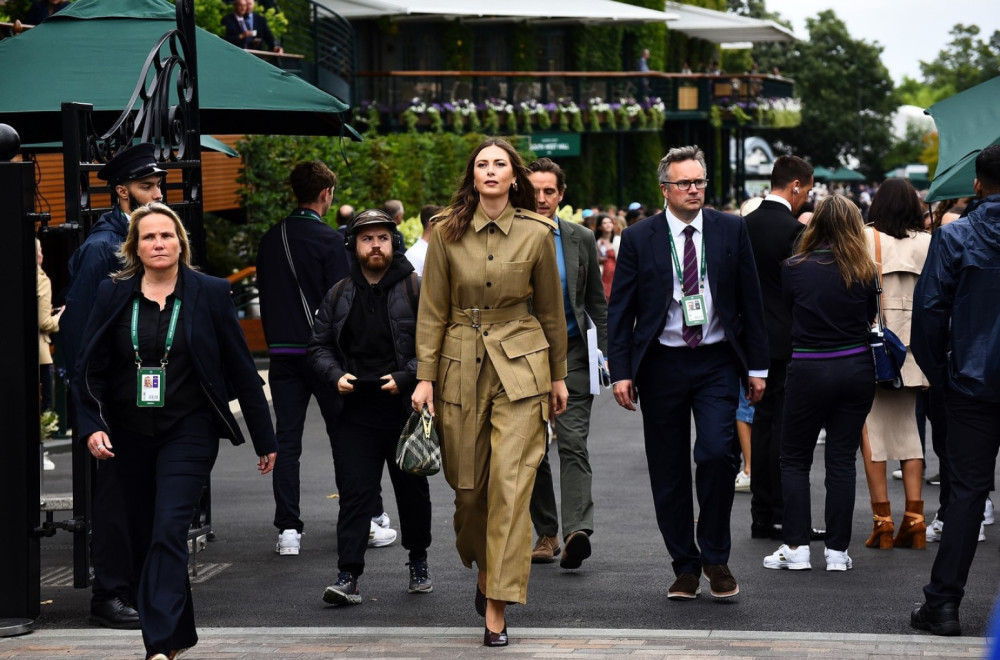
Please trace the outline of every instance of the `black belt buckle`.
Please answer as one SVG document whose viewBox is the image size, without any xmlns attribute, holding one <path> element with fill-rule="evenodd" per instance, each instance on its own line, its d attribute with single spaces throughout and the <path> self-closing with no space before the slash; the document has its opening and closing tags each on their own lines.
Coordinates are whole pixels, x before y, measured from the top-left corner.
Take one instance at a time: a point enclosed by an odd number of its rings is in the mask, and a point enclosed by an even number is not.
<svg viewBox="0 0 1000 660">
<path fill-rule="evenodd" d="M 478 308 L 471 308 L 467 312 L 471 320 L 471 324 L 474 329 L 479 329 L 481 326 L 481 310 Z"/>
</svg>

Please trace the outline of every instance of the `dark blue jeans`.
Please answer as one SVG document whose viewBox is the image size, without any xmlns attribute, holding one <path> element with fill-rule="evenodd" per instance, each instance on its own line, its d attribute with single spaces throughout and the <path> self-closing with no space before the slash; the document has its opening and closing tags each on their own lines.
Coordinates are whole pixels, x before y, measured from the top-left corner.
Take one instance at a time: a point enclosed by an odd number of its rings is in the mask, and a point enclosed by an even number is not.
<svg viewBox="0 0 1000 660">
<path fill-rule="evenodd" d="M 826 532 L 826 547 L 832 550 L 846 551 L 850 543 L 856 484 L 856 459 L 863 427 L 874 397 L 875 387 L 872 359 L 868 352 L 846 357 L 829 359 L 793 359 L 788 365 L 780 462 L 784 509 L 782 533 L 784 542 L 790 546 L 809 545 L 811 529 L 810 471 L 819 430 L 825 427 L 827 435 L 825 449 L 826 489 L 825 510 Z"/>
</svg>

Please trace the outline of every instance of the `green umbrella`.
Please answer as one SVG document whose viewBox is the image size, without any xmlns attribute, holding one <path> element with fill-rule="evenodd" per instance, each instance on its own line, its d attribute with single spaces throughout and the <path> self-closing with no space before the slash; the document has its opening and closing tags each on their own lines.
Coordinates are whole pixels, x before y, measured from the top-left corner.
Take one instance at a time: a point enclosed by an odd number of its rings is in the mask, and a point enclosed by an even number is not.
<svg viewBox="0 0 1000 660">
<path fill-rule="evenodd" d="M 815 166 L 813 174 L 814 174 L 814 179 L 819 180 L 829 180 L 834 172 L 829 169 L 822 166 Z"/>
<path fill-rule="evenodd" d="M 854 170 L 842 166 L 830 174 L 829 178 L 833 181 L 860 182 L 866 181 L 866 177 L 862 174 Z"/>
<path fill-rule="evenodd" d="M 23 143 L 61 141 L 60 105 L 64 102 L 90 103 L 94 108 L 94 123 L 99 131 L 110 127 L 129 100 L 147 56 L 160 37 L 177 25 L 174 4 L 156 0 L 79 0 L 35 28 L 0 43 L 0 122 L 12 125 L 19 133 Z M 202 29 L 196 29 L 201 131 L 207 134 L 228 134 L 336 135 L 341 131 L 343 112 L 349 107 L 331 95 Z"/>
<path fill-rule="evenodd" d="M 938 166 L 925 201 L 935 201 L 975 195 L 972 187 L 975 176 L 974 160 L 984 147 L 1000 143 L 1000 75 L 937 103 L 925 111 L 934 118 L 939 137 L 939 155 Z"/>
</svg>

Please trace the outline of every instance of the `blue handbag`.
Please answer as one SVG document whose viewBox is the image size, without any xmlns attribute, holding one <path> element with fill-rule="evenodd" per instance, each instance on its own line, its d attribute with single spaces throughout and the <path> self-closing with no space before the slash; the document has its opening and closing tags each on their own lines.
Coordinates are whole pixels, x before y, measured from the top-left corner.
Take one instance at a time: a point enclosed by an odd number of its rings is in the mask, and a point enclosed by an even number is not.
<svg viewBox="0 0 1000 660">
<path fill-rule="evenodd" d="M 881 263 L 881 254 L 878 230 L 873 229 L 876 252 L 877 273 L 876 278 L 877 300 L 877 314 L 874 325 L 869 334 L 869 344 L 874 363 L 876 383 L 883 388 L 889 390 L 898 390 L 904 386 L 901 375 L 901 370 L 907 354 L 907 348 L 895 333 L 885 326 L 882 308 Z"/>
</svg>

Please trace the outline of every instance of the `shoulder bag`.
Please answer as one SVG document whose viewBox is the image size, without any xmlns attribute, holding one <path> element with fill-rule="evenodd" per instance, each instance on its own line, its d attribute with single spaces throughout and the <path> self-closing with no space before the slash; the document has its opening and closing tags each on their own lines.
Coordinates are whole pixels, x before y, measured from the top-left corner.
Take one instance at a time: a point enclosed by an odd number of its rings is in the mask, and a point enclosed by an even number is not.
<svg viewBox="0 0 1000 660">
<path fill-rule="evenodd" d="M 905 360 L 907 351 L 906 347 L 894 332 L 885 326 L 882 308 L 881 263 L 880 234 L 878 230 L 873 227 L 874 240 L 877 270 L 876 278 L 877 300 L 877 313 L 874 327 L 870 330 L 869 343 L 874 362 L 876 383 L 883 388 L 889 390 L 897 390 L 903 387 L 901 369 Z"/>
</svg>

